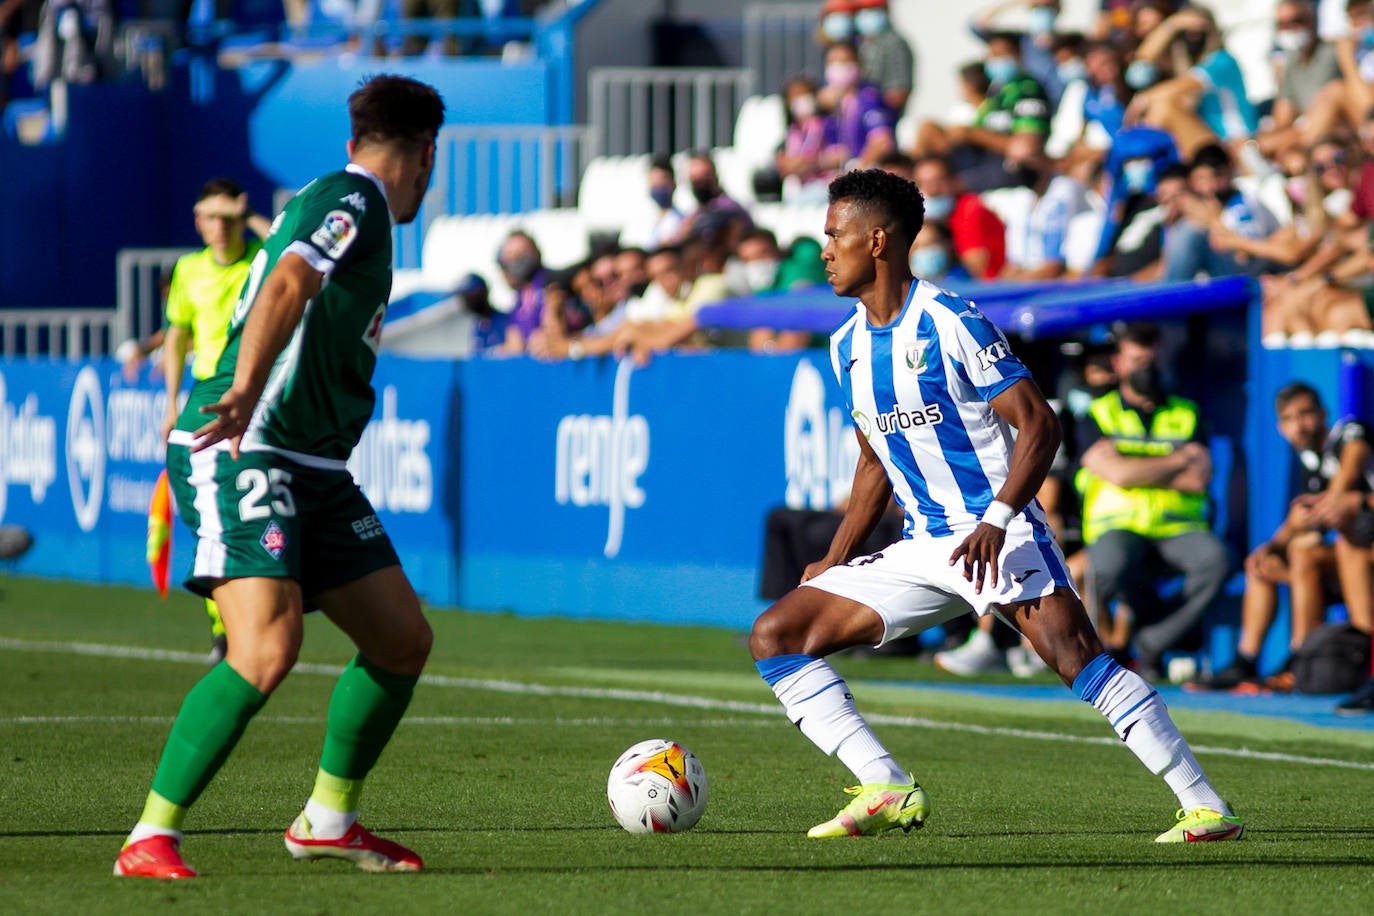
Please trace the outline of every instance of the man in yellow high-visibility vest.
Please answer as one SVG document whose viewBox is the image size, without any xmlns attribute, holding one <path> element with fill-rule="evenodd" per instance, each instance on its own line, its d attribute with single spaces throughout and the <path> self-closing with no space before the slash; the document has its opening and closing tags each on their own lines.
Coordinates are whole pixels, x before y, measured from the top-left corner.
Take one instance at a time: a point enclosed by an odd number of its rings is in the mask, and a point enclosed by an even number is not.
<svg viewBox="0 0 1374 916">
<path fill-rule="evenodd" d="M 1128 325 L 1118 337 L 1112 363 L 1120 382 L 1118 388 L 1094 400 L 1078 431 L 1082 455 L 1076 482 L 1082 496 L 1082 534 L 1088 547 L 1091 578 L 1101 602 L 1118 600 L 1131 607 L 1136 669 L 1149 679 L 1159 679 L 1162 656 L 1191 633 L 1223 587 L 1231 567 L 1226 548 L 1210 529 L 1207 489 L 1212 477 L 1211 460 L 1197 404 L 1163 390 L 1156 358 L 1160 334 L 1153 324 Z M 1159 575 L 1177 572 L 1184 576 L 1180 603 L 1166 606 L 1157 589 Z"/>
</svg>

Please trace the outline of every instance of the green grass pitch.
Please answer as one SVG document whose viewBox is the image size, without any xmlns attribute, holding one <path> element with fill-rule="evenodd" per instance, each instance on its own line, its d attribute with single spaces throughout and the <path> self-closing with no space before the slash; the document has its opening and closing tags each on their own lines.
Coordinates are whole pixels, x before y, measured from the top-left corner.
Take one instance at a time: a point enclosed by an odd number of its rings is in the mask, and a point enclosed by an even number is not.
<svg viewBox="0 0 1374 916">
<path fill-rule="evenodd" d="M 184 852 L 203 877 L 178 884 L 113 879 L 112 860 L 140 809 L 163 739 L 184 692 L 203 671 L 209 629 L 195 599 L 179 594 L 162 603 L 149 591 L 0 577 L 0 913 L 227 912 L 329 914 L 388 913 L 1144 913 L 1222 909 L 1253 913 L 1374 912 L 1374 733 L 1219 713 L 1179 712 L 1176 717 L 1210 775 L 1248 823 L 1241 843 L 1158 846 L 1152 838 L 1172 823 L 1174 799 L 1112 735 L 1100 717 L 1065 691 L 1064 703 L 1025 702 L 882 683 L 944 678 L 930 666 L 902 658 L 841 659 L 838 663 L 887 744 L 929 790 L 934 811 L 925 830 L 852 840 L 808 840 L 804 832 L 843 804 L 847 773 L 789 726 L 750 663 L 739 632 L 433 611 L 436 641 L 428 677 L 364 793 L 364 823 L 422 853 L 424 875 L 367 875 L 342 862 L 297 863 L 283 850 L 281 835 L 308 793 L 320 745 L 332 676 L 352 652 L 323 618 L 308 621 L 302 663 L 268 704 L 189 818 Z M 701 757 L 709 776 L 710 804 L 698 828 L 680 835 L 633 836 L 617 828 L 604 801 L 605 774 L 621 749 L 656 735 L 677 739 Z"/>
</svg>

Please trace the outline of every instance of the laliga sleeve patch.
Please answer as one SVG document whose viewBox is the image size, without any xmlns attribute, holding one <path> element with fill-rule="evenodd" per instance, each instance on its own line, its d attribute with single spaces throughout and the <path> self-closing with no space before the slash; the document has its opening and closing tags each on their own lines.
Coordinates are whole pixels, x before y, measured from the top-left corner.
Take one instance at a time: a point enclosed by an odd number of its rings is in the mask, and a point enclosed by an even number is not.
<svg viewBox="0 0 1374 916">
<path fill-rule="evenodd" d="M 342 210 L 335 210 L 328 213 L 320 225 L 311 236 L 311 242 L 330 258 L 336 260 L 344 254 L 353 242 L 357 234 L 356 218 L 351 214 Z"/>
</svg>

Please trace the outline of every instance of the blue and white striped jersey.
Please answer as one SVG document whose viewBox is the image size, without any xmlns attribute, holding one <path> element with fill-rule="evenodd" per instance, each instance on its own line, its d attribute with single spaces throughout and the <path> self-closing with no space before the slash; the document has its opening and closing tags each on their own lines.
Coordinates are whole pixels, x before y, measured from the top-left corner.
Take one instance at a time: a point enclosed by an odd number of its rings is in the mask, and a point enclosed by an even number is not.
<svg viewBox="0 0 1374 916">
<path fill-rule="evenodd" d="M 1004 335 L 973 304 L 924 280 L 915 280 L 900 315 L 887 327 L 870 327 L 863 303 L 857 303 L 855 313 L 831 335 L 832 367 L 854 421 L 886 469 L 896 498 L 906 512 L 905 537 L 924 533 L 939 537 L 973 529 L 1007 478 L 1014 430 L 987 402 L 1019 380 L 1032 376 L 1012 352 Z M 1044 518 L 1034 500 L 1029 508 L 1040 524 Z"/>
</svg>

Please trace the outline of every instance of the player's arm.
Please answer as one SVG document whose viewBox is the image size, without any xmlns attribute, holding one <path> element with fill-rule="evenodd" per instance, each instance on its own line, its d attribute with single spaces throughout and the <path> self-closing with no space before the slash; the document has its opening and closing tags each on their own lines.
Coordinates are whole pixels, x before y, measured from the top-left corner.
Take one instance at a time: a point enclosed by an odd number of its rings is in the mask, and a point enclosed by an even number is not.
<svg viewBox="0 0 1374 916">
<path fill-rule="evenodd" d="M 965 578 L 975 583 L 975 592 L 980 593 L 985 580 L 995 587 L 998 581 L 998 559 L 1005 541 L 1005 530 L 1008 523 L 1027 506 L 1044 482 L 1062 440 L 1062 430 L 1058 417 L 1030 378 L 1021 378 L 993 397 L 989 403 L 997 413 L 1018 430 L 1009 463 L 1007 478 L 975 530 L 959 544 L 950 557 L 950 566 L 963 561 Z"/>
<path fill-rule="evenodd" d="M 233 382 L 218 402 L 201 408 L 202 413 L 215 414 L 215 418 L 197 430 L 194 451 L 199 451 L 225 439 L 230 440 L 232 453 L 237 460 L 240 439 L 251 418 L 272 367 L 302 319 L 306 305 L 322 288 L 324 276 L 303 258 L 292 251 L 283 255 L 264 281 L 243 328 Z"/>
<path fill-rule="evenodd" d="M 1007 479 L 995 498 L 1018 513 L 1025 508 L 1043 485 L 1062 440 L 1062 426 L 1054 411 L 1033 381 L 1023 378 L 989 401 L 993 409 L 1018 431 L 1010 459 Z"/>
<path fill-rule="evenodd" d="M 178 404 L 181 385 L 191 340 L 190 327 L 178 324 L 169 324 L 164 331 L 162 357 L 163 369 L 167 395 L 167 404 L 162 426 L 162 437 L 165 441 L 175 425 L 179 412 Z"/>
<path fill-rule="evenodd" d="M 802 578 L 803 582 L 815 577 L 828 568 L 845 563 L 857 555 L 862 545 L 873 532 L 891 500 L 892 486 L 885 469 L 865 437 L 856 429 L 860 450 L 850 496 L 842 519 L 825 557 L 808 565 Z"/>
</svg>

